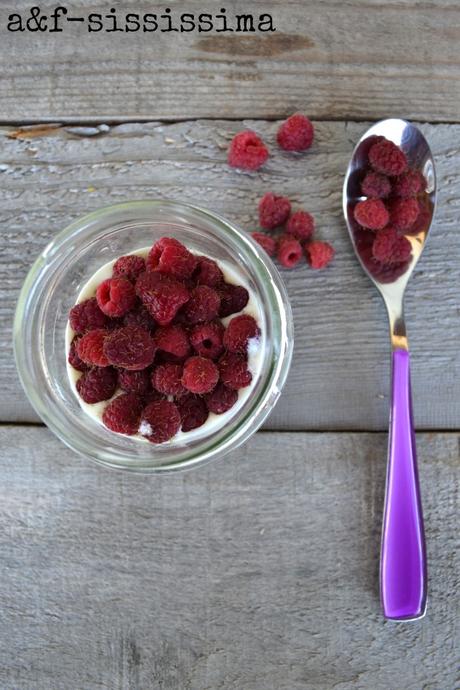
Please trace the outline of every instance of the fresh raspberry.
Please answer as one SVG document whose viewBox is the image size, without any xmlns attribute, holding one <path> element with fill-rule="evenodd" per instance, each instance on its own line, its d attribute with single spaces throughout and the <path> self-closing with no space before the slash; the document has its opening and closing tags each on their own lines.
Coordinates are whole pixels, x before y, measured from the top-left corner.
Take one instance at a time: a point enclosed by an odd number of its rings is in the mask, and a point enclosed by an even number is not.
<svg viewBox="0 0 460 690">
<path fill-rule="evenodd" d="M 181 418 L 177 406 L 172 402 L 165 400 L 158 400 L 148 404 L 142 412 L 139 428 L 139 432 L 147 438 L 152 443 L 159 444 L 167 441 L 174 437 L 179 430 L 181 425 Z"/>
<path fill-rule="evenodd" d="M 278 196 L 268 191 L 260 200 L 258 206 L 259 221 L 262 228 L 269 230 L 272 230 L 284 224 L 289 217 L 291 210 L 291 205 L 288 198 L 282 196 Z"/>
<path fill-rule="evenodd" d="M 182 378 L 183 367 L 179 364 L 162 364 L 154 368 L 151 377 L 152 386 L 159 392 L 165 395 L 180 396 L 186 392 L 181 380 Z"/>
<path fill-rule="evenodd" d="M 190 299 L 187 303 L 184 310 L 185 317 L 190 324 L 204 323 L 212 320 L 218 315 L 221 301 L 220 297 L 217 291 L 205 285 L 200 285 L 191 291 Z"/>
<path fill-rule="evenodd" d="M 417 199 L 411 198 L 407 199 L 398 199 L 393 201 L 390 206 L 390 222 L 398 231 L 405 231 L 410 229 L 414 224 L 419 214 L 419 204 Z"/>
<path fill-rule="evenodd" d="M 305 245 L 305 252 L 307 261 L 312 269 L 323 269 L 331 262 L 335 254 L 335 250 L 329 243 L 320 241 L 314 241 Z"/>
<path fill-rule="evenodd" d="M 368 199 L 357 203 L 354 209 L 354 218 L 362 227 L 373 230 L 378 230 L 383 228 L 388 224 L 389 218 L 389 213 L 383 202 L 379 199 Z"/>
<path fill-rule="evenodd" d="M 375 259 L 383 264 L 393 264 L 407 261 L 411 255 L 411 244 L 404 236 L 400 236 L 395 228 L 391 227 L 387 227 L 377 233 L 372 246 L 372 252 Z"/>
<path fill-rule="evenodd" d="M 247 360 L 245 356 L 237 353 L 226 352 L 219 360 L 218 364 L 221 380 L 224 385 L 235 390 L 249 386 L 252 380 L 252 375 L 247 366 Z"/>
<path fill-rule="evenodd" d="M 183 371 L 182 382 L 186 389 L 193 393 L 202 394 L 210 392 L 216 386 L 219 376 L 219 371 L 216 365 L 210 359 L 198 356 L 191 356 L 185 363 Z"/>
<path fill-rule="evenodd" d="M 182 284 L 170 277 L 158 272 L 145 272 L 140 276 L 136 282 L 136 291 L 149 312 L 158 323 L 163 326 L 168 325 L 173 319 L 181 306 L 189 300 L 190 296 L 189 290 Z"/>
<path fill-rule="evenodd" d="M 111 367 L 96 367 L 82 374 L 76 383 L 77 390 L 81 398 L 88 404 L 94 404 L 111 398 L 115 392 L 117 385 L 117 371 Z"/>
<path fill-rule="evenodd" d="M 129 392 L 121 394 L 111 401 L 104 411 L 102 418 L 104 425 L 112 431 L 118 433 L 129 435 L 133 435 L 137 433 L 139 428 L 140 419 L 143 407 L 143 401 L 141 397 L 135 393 Z"/>
<path fill-rule="evenodd" d="M 136 300 L 136 295 L 134 287 L 130 281 L 124 277 L 118 277 L 105 280 L 98 286 L 96 293 L 96 298 L 99 306 L 102 311 L 109 316 L 114 317 L 121 317 L 134 307 Z"/>
<path fill-rule="evenodd" d="M 181 243 L 173 238 L 161 237 L 153 246 L 148 255 L 146 263 L 147 269 L 151 271 L 155 270 L 171 276 L 179 280 L 184 280 L 190 278 L 197 265 L 197 258 Z"/>
<path fill-rule="evenodd" d="M 97 303 L 96 298 L 90 298 L 77 304 L 70 310 L 69 317 L 70 327 L 78 334 L 82 334 L 89 330 L 108 327 L 110 320 L 107 315 L 102 312 Z"/>
<path fill-rule="evenodd" d="M 280 147 L 288 151 L 303 151 L 308 149 L 312 144 L 314 136 L 314 128 L 312 122 L 304 115 L 300 113 L 296 113 L 283 122 L 279 128 L 277 134 L 277 141 Z"/>
<path fill-rule="evenodd" d="M 181 419 L 181 427 L 183 432 L 188 432 L 203 425 L 207 419 L 209 414 L 207 406 L 202 397 L 191 394 L 187 394 L 180 398 L 176 403 L 178 408 Z"/>
<path fill-rule="evenodd" d="M 305 211 L 299 210 L 292 215 L 289 219 L 286 226 L 286 233 L 291 235 L 301 242 L 310 240 L 314 232 L 314 219 L 312 215 Z"/>
<path fill-rule="evenodd" d="M 190 342 L 193 348 L 198 355 L 214 360 L 218 359 L 224 350 L 223 343 L 224 326 L 218 321 L 214 321 L 206 324 L 200 324 L 193 327 L 190 332 Z"/>
<path fill-rule="evenodd" d="M 77 345 L 77 353 L 80 359 L 87 364 L 96 366 L 105 367 L 109 365 L 109 362 L 103 351 L 104 342 L 107 336 L 110 332 L 104 329 L 96 329 L 86 333 L 86 334 L 81 337 Z"/>
<path fill-rule="evenodd" d="M 384 264 L 376 260 L 373 254 L 373 245 L 375 238 L 373 234 L 363 230 L 357 230 L 355 233 L 355 245 L 359 255 L 364 265 L 372 276 L 381 282 L 387 284 L 393 282 L 406 272 L 410 262 L 409 260 L 403 262 L 391 264 Z"/>
<path fill-rule="evenodd" d="M 242 311 L 246 306 L 249 300 L 249 292 L 242 286 L 226 283 L 218 290 L 221 300 L 219 312 L 219 316 L 223 318 L 235 313 Z"/>
<path fill-rule="evenodd" d="M 152 332 L 154 331 L 156 326 L 153 318 L 143 304 L 140 304 L 132 310 L 127 313 L 123 318 L 123 325 L 128 326 L 137 326 L 142 328 L 147 331 Z"/>
<path fill-rule="evenodd" d="M 205 256 L 199 256 L 197 259 L 197 266 L 193 274 L 193 277 L 197 285 L 206 285 L 209 287 L 215 288 L 224 283 L 224 276 L 217 263 L 213 260 Z"/>
<path fill-rule="evenodd" d="M 153 338 L 156 347 L 159 351 L 170 354 L 180 359 L 189 355 L 190 351 L 190 344 L 188 336 L 183 326 L 174 324 L 169 326 L 159 327 L 156 331 Z"/>
<path fill-rule="evenodd" d="M 366 174 L 361 183 L 361 191 L 363 195 L 369 198 L 377 198 L 384 199 L 390 195 L 392 188 L 390 180 L 384 175 L 370 169 Z"/>
<path fill-rule="evenodd" d="M 260 232 L 252 232 L 251 235 L 254 240 L 264 249 L 269 256 L 274 256 L 276 252 L 277 246 L 277 241 L 272 237 Z"/>
<path fill-rule="evenodd" d="M 140 274 L 146 270 L 146 265 L 145 261 L 141 256 L 133 255 L 127 255 L 119 258 L 114 264 L 112 273 L 113 277 L 118 277 L 122 276 L 134 283 Z"/>
<path fill-rule="evenodd" d="M 144 395 L 150 391 L 151 385 L 149 371 L 146 369 L 134 371 L 130 370 L 122 369 L 118 371 L 118 382 L 120 387 L 123 391 L 140 394 Z"/>
<path fill-rule="evenodd" d="M 230 144 L 228 152 L 228 162 L 230 166 L 253 171 L 258 169 L 265 163 L 269 156 L 268 150 L 262 140 L 258 137 L 256 133 L 250 130 L 246 130 L 235 135 Z"/>
<path fill-rule="evenodd" d="M 426 190 L 426 182 L 422 173 L 414 169 L 410 169 L 395 180 L 393 187 L 394 194 L 398 197 L 405 199 L 413 197 Z"/>
<path fill-rule="evenodd" d="M 233 407 L 238 399 L 238 392 L 235 390 L 227 387 L 220 381 L 216 386 L 213 391 L 205 395 L 204 398 L 209 411 L 215 414 L 223 414 Z"/>
<path fill-rule="evenodd" d="M 77 346 L 80 336 L 75 336 L 72 341 L 70 345 L 68 357 L 68 361 L 71 366 L 78 371 L 83 372 L 88 371 L 89 367 L 86 363 L 81 360 L 77 353 Z"/>
<path fill-rule="evenodd" d="M 391 141 L 384 139 L 372 145 L 369 151 L 369 160 L 372 167 L 375 171 L 391 176 L 398 176 L 406 171 L 408 164 L 406 156 L 402 150 Z"/>
<path fill-rule="evenodd" d="M 156 350 L 154 342 L 150 334 L 143 329 L 135 326 L 125 326 L 111 332 L 106 338 L 104 344 L 104 353 L 111 364 L 115 366 L 130 370 L 141 370 L 146 368 L 152 364 Z"/>
<path fill-rule="evenodd" d="M 245 353 L 247 352 L 249 340 L 260 338 L 260 330 L 256 321 L 253 317 L 247 314 L 243 314 L 233 318 L 229 323 L 223 337 L 223 343 L 227 350 L 231 352 Z"/>
<path fill-rule="evenodd" d="M 292 268 L 299 262 L 302 255 L 302 248 L 298 240 L 291 235 L 285 234 L 279 238 L 277 256 L 278 261 L 286 268 Z"/>
</svg>

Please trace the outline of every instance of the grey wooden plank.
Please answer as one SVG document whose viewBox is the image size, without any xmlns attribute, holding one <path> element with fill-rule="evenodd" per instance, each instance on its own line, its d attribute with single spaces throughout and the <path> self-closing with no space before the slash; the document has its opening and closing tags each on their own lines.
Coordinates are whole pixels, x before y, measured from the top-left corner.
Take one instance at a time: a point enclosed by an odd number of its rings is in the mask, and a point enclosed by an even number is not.
<svg viewBox="0 0 460 690">
<path fill-rule="evenodd" d="M 417 0 L 397 0 L 382 5 L 379 1 L 296 0 L 285 3 L 277 0 L 248 4 L 240 1 L 227 4 L 227 15 L 270 13 L 274 19 L 276 33 L 104 33 L 88 33 L 86 24 L 67 24 L 63 33 L 9 33 L 6 28 L 8 14 L 19 11 L 28 14 L 31 6 L 28 0 L 7 0 L 2 3 L 2 34 L 0 82 L 1 119 L 84 118 L 178 119 L 202 117 L 240 117 L 279 118 L 292 111 L 306 108 L 314 118 L 362 119 L 395 115 L 437 121 L 459 121 L 460 77 L 456 27 L 460 20 L 460 8 L 455 0 L 421 3 Z M 70 15 L 87 17 L 91 12 L 107 13 L 115 3 L 107 1 L 80 0 L 69 7 Z M 152 12 L 152 4 L 130 1 L 116 4 L 120 19 L 128 12 Z M 188 0 L 186 11 L 197 16 L 204 11 L 219 12 L 219 3 L 206 7 L 197 0 Z M 185 10 L 183 3 L 173 0 L 169 4 L 175 17 Z M 50 5 L 41 7 L 44 14 L 52 10 Z"/>
<path fill-rule="evenodd" d="M 459 434 L 419 434 L 418 443 L 430 565 L 429 608 L 425 620 L 410 624 L 385 623 L 379 614 L 377 572 L 386 443 L 385 434 L 259 433 L 242 449 L 214 465 L 171 477 L 147 478 L 106 471 L 71 453 L 44 428 L 1 428 L 2 470 L 0 513 L 1 610 L 0 687 L 27 690 L 105 689 L 110 690 L 385 690 L 404 687 L 408 690 L 455 690 L 458 655 L 459 583 L 458 534 Z"/>
<path fill-rule="evenodd" d="M 379 298 L 355 260 L 341 215 L 341 190 L 343 175 L 354 143 L 367 124 L 316 123 L 317 139 L 311 151 L 299 158 L 282 153 L 273 144 L 277 123 L 246 121 L 239 123 L 199 121 L 168 125 L 149 123 L 120 125 L 94 136 L 82 136 L 81 130 L 66 126 L 29 139 L 11 139 L 12 128 L 0 129 L 0 222 L 3 234 L 0 266 L 0 378 L 3 394 L 0 398 L 0 420 L 29 421 L 37 420 L 19 385 L 12 356 L 11 323 L 19 288 L 32 261 L 56 232 L 82 214 L 106 204 L 130 199 L 168 197 L 207 206 L 252 231 L 257 225 L 257 200 L 267 189 L 290 196 L 296 206 L 308 208 L 317 218 L 318 236 L 333 242 L 338 257 L 326 272 L 313 273 L 305 266 L 283 272 L 292 301 L 296 328 L 295 356 L 287 387 L 268 424 L 271 429 L 384 429 L 387 423 L 389 384 L 389 348 L 385 313 Z M 458 428 L 460 413 L 460 330 L 458 288 L 460 280 L 460 235 L 457 230 L 460 184 L 457 162 L 460 126 L 422 125 L 436 156 L 439 177 L 440 199 L 437 220 L 425 254 L 413 278 L 407 299 L 407 319 L 413 354 L 413 380 L 416 418 L 419 428 Z M 236 130 L 251 125 L 272 144 L 272 158 L 259 174 L 241 174 L 228 168 L 224 158 L 227 143 Z"/>
</svg>

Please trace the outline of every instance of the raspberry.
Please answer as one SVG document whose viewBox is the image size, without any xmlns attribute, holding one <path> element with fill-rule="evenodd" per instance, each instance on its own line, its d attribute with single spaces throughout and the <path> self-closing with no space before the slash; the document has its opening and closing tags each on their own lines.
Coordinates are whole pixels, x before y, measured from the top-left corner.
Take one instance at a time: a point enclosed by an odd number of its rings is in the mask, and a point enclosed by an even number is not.
<svg viewBox="0 0 460 690">
<path fill-rule="evenodd" d="M 151 384 L 150 381 L 150 372 L 146 369 L 134 371 L 123 369 L 118 371 L 118 382 L 120 387 L 123 391 L 140 394 L 144 395 L 150 391 Z"/>
<path fill-rule="evenodd" d="M 105 367 L 109 365 L 109 362 L 103 351 L 104 343 L 109 331 L 102 329 L 96 329 L 86 333 L 86 334 L 81 337 L 76 347 L 78 356 L 81 360 L 87 364 Z"/>
<path fill-rule="evenodd" d="M 223 337 L 223 344 L 230 352 L 247 353 L 249 339 L 258 339 L 260 335 L 260 330 L 256 321 L 252 316 L 245 314 L 233 318 L 229 323 Z"/>
<path fill-rule="evenodd" d="M 260 200 L 258 206 L 259 220 L 261 227 L 270 230 L 272 230 L 279 226 L 283 225 L 289 217 L 291 210 L 290 200 L 282 196 L 277 196 L 270 192 L 267 192 Z"/>
<path fill-rule="evenodd" d="M 393 282 L 406 272 L 410 262 L 408 261 L 392 264 L 383 264 L 375 259 L 373 255 L 372 246 L 375 239 L 374 235 L 363 230 L 358 230 L 355 234 L 355 244 L 360 257 L 363 263 L 371 275 L 382 283 L 388 283 Z"/>
<path fill-rule="evenodd" d="M 277 245 L 277 241 L 273 238 L 263 233 L 259 232 L 252 232 L 251 235 L 254 240 L 264 249 L 269 256 L 274 256 L 276 252 Z"/>
<path fill-rule="evenodd" d="M 114 432 L 129 435 L 133 435 L 137 433 L 139 428 L 139 424 L 143 406 L 143 402 L 141 397 L 135 393 L 127 392 L 120 395 L 110 402 L 104 411 L 102 419 L 105 426 Z"/>
<path fill-rule="evenodd" d="M 236 390 L 227 387 L 221 382 L 219 382 L 211 393 L 205 395 L 204 397 L 208 410 L 216 414 L 222 414 L 231 409 L 238 399 L 238 394 Z"/>
<path fill-rule="evenodd" d="M 162 326 L 167 325 L 171 322 L 181 306 L 189 300 L 190 294 L 187 288 L 179 282 L 170 277 L 158 272 L 145 272 L 140 276 L 136 282 L 136 292 L 153 318 Z"/>
<path fill-rule="evenodd" d="M 242 286 L 226 283 L 219 289 L 219 293 L 221 300 L 219 312 L 219 316 L 223 318 L 235 313 L 242 311 L 246 306 L 249 300 L 249 292 Z"/>
<path fill-rule="evenodd" d="M 392 227 L 388 227 L 383 230 L 378 232 L 374 240 L 372 247 L 372 252 L 375 259 L 383 264 L 393 264 L 407 261 L 411 255 L 411 243 L 403 236 L 398 235 L 396 229 Z"/>
<path fill-rule="evenodd" d="M 87 372 L 83 373 L 76 383 L 77 390 L 81 398 L 88 404 L 94 404 L 111 398 L 115 392 L 117 385 L 117 371 L 111 367 L 106 367 L 102 368 L 96 367 Z"/>
<path fill-rule="evenodd" d="M 307 117 L 300 113 L 296 113 L 283 122 L 279 128 L 277 134 L 277 141 L 280 147 L 288 151 L 303 151 L 308 149 L 312 144 L 314 136 L 314 128 L 312 123 Z"/>
<path fill-rule="evenodd" d="M 181 243 L 173 238 L 161 237 L 153 246 L 148 255 L 146 264 L 149 271 L 155 270 L 170 275 L 175 278 L 181 280 L 190 278 L 197 265 L 197 258 Z"/>
<path fill-rule="evenodd" d="M 144 305 L 140 304 L 134 309 L 128 312 L 123 318 L 123 325 L 128 326 L 137 326 L 142 328 L 147 331 L 152 332 L 155 330 L 155 322 Z"/>
<path fill-rule="evenodd" d="M 110 320 L 107 315 L 102 312 L 97 303 L 96 298 L 90 298 L 77 304 L 70 310 L 69 317 L 70 327 L 78 334 L 85 333 L 86 331 L 98 328 L 104 328 L 108 326 L 110 322 Z"/>
<path fill-rule="evenodd" d="M 277 256 L 279 262 L 286 268 L 292 268 L 299 262 L 302 255 L 302 248 L 298 240 L 291 235 L 286 234 L 279 237 Z"/>
<path fill-rule="evenodd" d="M 213 260 L 205 256 L 199 256 L 197 259 L 197 266 L 194 272 L 193 277 L 197 285 L 206 285 L 214 288 L 219 286 L 224 283 L 224 276 L 217 263 Z"/>
<path fill-rule="evenodd" d="M 185 307 L 184 312 L 185 317 L 189 323 L 194 324 L 208 322 L 218 316 L 221 300 L 219 294 L 213 289 L 204 285 L 200 285 L 191 291 L 191 296 Z"/>
<path fill-rule="evenodd" d="M 233 167 L 254 171 L 261 167 L 267 161 L 269 154 L 268 149 L 256 133 L 250 130 L 246 130 L 235 135 L 230 144 L 228 152 L 228 164 Z"/>
<path fill-rule="evenodd" d="M 179 430 L 181 425 L 181 418 L 177 406 L 172 402 L 165 400 L 158 400 L 148 404 L 141 414 L 141 419 L 139 428 L 139 432 L 147 438 L 152 443 L 159 444 L 167 441 L 174 437 Z"/>
<path fill-rule="evenodd" d="M 415 222 L 409 229 L 405 231 L 405 234 L 414 235 L 420 232 L 426 232 L 428 229 L 431 221 L 433 209 L 430 201 L 428 197 L 423 198 L 418 200 L 419 211 L 417 218 Z"/>
<path fill-rule="evenodd" d="M 397 230 L 402 231 L 409 230 L 416 221 L 419 214 L 419 204 L 417 199 L 412 198 L 408 199 L 398 199 L 392 202 L 390 206 L 390 222 Z"/>
<path fill-rule="evenodd" d="M 286 232 L 302 242 L 310 240 L 314 232 L 314 219 L 312 215 L 305 211 L 299 210 L 292 215 L 289 219 L 286 226 Z"/>
<path fill-rule="evenodd" d="M 177 324 L 158 328 L 153 337 L 156 348 L 161 351 L 176 356 L 174 357 L 182 358 L 186 357 L 190 352 L 190 344 L 189 339 L 185 330 L 182 326 Z"/>
<path fill-rule="evenodd" d="M 320 241 L 314 241 L 309 243 L 305 247 L 305 252 L 308 264 L 314 269 L 323 269 L 331 262 L 335 254 L 335 250 L 329 243 Z"/>
<path fill-rule="evenodd" d="M 235 390 L 249 386 L 252 380 L 252 375 L 247 366 L 247 361 L 245 356 L 237 353 L 226 352 L 220 359 L 218 364 L 221 380 L 224 385 Z"/>
<path fill-rule="evenodd" d="M 155 354 L 155 347 L 154 342 L 150 334 L 143 329 L 135 326 L 125 326 L 111 332 L 106 338 L 104 344 L 104 353 L 110 363 L 118 367 L 130 370 L 142 370 L 152 364 Z"/>
<path fill-rule="evenodd" d="M 177 401 L 177 405 L 181 419 L 181 427 L 183 432 L 188 432 L 203 425 L 206 421 L 209 413 L 206 405 L 203 399 L 199 396 L 191 394 L 187 394 Z"/>
<path fill-rule="evenodd" d="M 198 356 L 191 356 L 185 363 L 183 371 L 182 382 L 186 389 L 193 393 L 200 394 L 209 392 L 216 386 L 219 376 L 219 372 L 217 367 L 210 359 Z"/>
<path fill-rule="evenodd" d="M 375 171 L 391 176 L 397 176 L 402 174 L 407 168 L 408 164 L 406 156 L 402 150 L 391 141 L 384 139 L 372 145 L 369 151 L 369 160 L 372 167 Z"/>
<path fill-rule="evenodd" d="M 418 171 L 414 169 L 410 169 L 404 174 L 397 178 L 394 183 L 393 188 L 394 194 L 398 197 L 406 199 L 414 196 L 426 190 L 426 182 L 424 176 Z"/>
<path fill-rule="evenodd" d="M 122 276 L 134 283 L 139 275 L 146 270 L 145 260 L 141 257 L 136 255 L 127 255 L 119 258 L 115 263 L 113 267 L 113 277 L 118 277 Z"/>
<path fill-rule="evenodd" d="M 354 209 L 354 218 L 362 227 L 373 230 L 378 230 L 383 228 L 388 224 L 389 218 L 389 213 L 383 202 L 379 199 L 366 199 L 368 200 L 358 202 Z"/>
<path fill-rule="evenodd" d="M 136 302 L 136 296 L 134 287 L 130 281 L 124 277 L 118 277 L 105 280 L 98 286 L 96 293 L 96 297 L 98 305 L 103 312 L 109 316 L 114 317 L 120 317 L 133 308 Z"/>
<path fill-rule="evenodd" d="M 392 188 L 390 180 L 384 175 L 371 170 L 367 172 L 367 173 L 361 183 L 361 191 L 363 195 L 369 198 L 378 198 L 382 199 L 388 197 Z"/>
<path fill-rule="evenodd" d="M 218 359 L 224 350 L 223 343 L 224 326 L 218 321 L 214 321 L 206 324 L 200 324 L 193 327 L 190 333 L 190 342 L 193 348 L 198 355 L 214 360 Z"/>
<path fill-rule="evenodd" d="M 180 396 L 185 393 L 185 389 L 181 381 L 182 377 L 183 367 L 179 364 L 162 364 L 154 368 L 151 377 L 151 382 L 153 387 L 159 392 L 165 395 Z"/>
<path fill-rule="evenodd" d="M 77 353 L 77 345 L 80 338 L 79 336 L 75 336 L 72 341 L 69 350 L 68 361 L 71 366 L 78 371 L 83 372 L 88 371 L 89 367 L 86 363 L 81 360 Z"/>
</svg>

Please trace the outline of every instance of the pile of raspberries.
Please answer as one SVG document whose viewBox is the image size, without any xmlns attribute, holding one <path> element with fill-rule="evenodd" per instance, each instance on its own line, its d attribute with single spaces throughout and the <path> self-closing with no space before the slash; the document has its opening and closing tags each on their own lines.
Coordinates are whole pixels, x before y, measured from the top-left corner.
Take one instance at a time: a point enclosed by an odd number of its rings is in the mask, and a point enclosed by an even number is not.
<svg viewBox="0 0 460 690">
<path fill-rule="evenodd" d="M 195 255 L 176 239 L 163 237 L 154 244 L 146 259 L 136 255 L 121 256 L 114 264 L 112 275 L 97 287 L 96 296 L 76 304 L 70 311 L 69 322 L 75 334 L 69 350 L 68 361 L 81 375 L 76 384 L 78 394 L 88 405 L 110 400 L 104 411 L 102 421 L 113 432 L 130 435 L 140 433 L 153 443 L 162 443 L 174 437 L 178 431 L 188 432 L 204 424 L 210 413 L 221 414 L 229 410 L 237 402 L 239 389 L 249 386 L 253 377 L 248 368 L 248 345 L 260 336 L 260 330 L 255 318 L 242 312 L 250 299 L 247 290 L 242 286 L 227 283 L 217 263 L 208 257 Z M 236 314 L 225 326 L 221 319 Z"/>
</svg>

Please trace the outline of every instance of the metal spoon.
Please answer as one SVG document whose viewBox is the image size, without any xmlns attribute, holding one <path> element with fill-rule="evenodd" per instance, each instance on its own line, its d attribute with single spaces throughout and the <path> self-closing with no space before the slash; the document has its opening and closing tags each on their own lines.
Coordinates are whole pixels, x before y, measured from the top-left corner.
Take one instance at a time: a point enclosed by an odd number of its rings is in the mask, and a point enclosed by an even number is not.
<svg viewBox="0 0 460 690">
<path fill-rule="evenodd" d="M 426 607 L 427 569 L 422 510 L 418 477 L 410 384 L 410 362 L 403 307 L 405 289 L 424 247 L 433 218 L 436 204 L 436 181 L 434 161 L 428 143 L 417 127 L 401 119 L 386 119 L 377 123 L 365 132 L 354 149 L 345 178 L 343 192 L 343 211 L 352 242 L 361 265 L 382 296 L 388 312 L 392 350 L 392 401 L 391 405 L 386 489 L 382 535 L 380 570 L 380 587 L 382 610 L 386 618 L 396 620 L 412 620 L 424 616 Z M 407 237 L 412 244 L 412 255 L 409 261 L 385 271 L 373 260 L 369 243 L 373 233 L 360 229 L 353 216 L 354 205 L 362 199 L 360 187 L 363 171 L 368 165 L 367 154 L 376 136 L 382 136 L 400 146 L 407 156 L 410 167 L 418 169 L 425 176 L 427 193 L 415 227 Z"/>
</svg>

